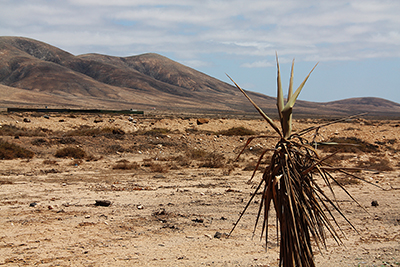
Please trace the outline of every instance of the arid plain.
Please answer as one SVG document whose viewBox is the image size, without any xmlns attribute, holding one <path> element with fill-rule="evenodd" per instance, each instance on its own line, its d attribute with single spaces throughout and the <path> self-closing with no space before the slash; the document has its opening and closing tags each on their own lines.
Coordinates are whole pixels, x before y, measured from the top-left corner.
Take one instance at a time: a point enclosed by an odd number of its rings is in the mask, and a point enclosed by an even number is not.
<svg viewBox="0 0 400 267">
<path fill-rule="evenodd" d="M 257 171 L 252 183 L 248 183 L 259 156 L 265 149 L 272 148 L 278 139 L 273 137 L 257 139 L 251 142 L 239 159 L 235 159 L 250 136 L 274 134 L 264 121 L 255 119 L 213 118 L 200 119 L 191 116 L 123 115 L 110 115 L 18 113 L 2 113 L 0 117 L 2 143 L 12 143 L 35 153 L 32 158 L 0 159 L 0 265 L 9 266 L 278 266 L 279 253 L 274 213 L 269 221 L 270 231 L 267 245 L 264 236 L 260 241 L 260 227 L 253 231 L 261 195 L 257 196 L 231 236 L 227 236 L 261 178 L 261 172 Z M 338 172 L 332 173 L 359 202 L 360 206 L 349 198 L 338 185 L 333 185 L 337 200 L 344 214 L 356 228 L 355 231 L 339 214 L 334 213 L 342 230 L 342 246 L 337 245 L 332 238 L 328 238 L 327 249 L 315 250 L 316 266 L 400 266 L 400 155 L 400 121 L 355 119 L 321 128 L 316 137 L 317 142 L 331 141 L 352 144 L 339 147 L 340 151 L 328 164 L 354 169 L 347 170 L 367 182 L 360 181 Z M 328 122 L 324 120 L 294 120 L 294 131 Z M 333 152 L 332 148 L 317 146 L 318 152 L 325 155 Z M 267 165 L 268 153 L 260 166 L 261 170 Z"/>
</svg>

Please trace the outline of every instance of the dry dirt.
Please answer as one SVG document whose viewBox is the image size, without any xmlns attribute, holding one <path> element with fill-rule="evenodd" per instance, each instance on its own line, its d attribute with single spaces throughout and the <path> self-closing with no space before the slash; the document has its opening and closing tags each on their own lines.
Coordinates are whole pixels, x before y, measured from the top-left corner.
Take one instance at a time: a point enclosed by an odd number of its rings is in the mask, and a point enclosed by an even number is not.
<svg viewBox="0 0 400 267">
<path fill-rule="evenodd" d="M 264 138 L 253 141 L 238 161 L 233 161 L 246 142 L 248 136 L 225 136 L 218 131 L 241 126 L 263 135 L 273 135 L 271 129 L 261 120 L 212 119 L 199 126 L 194 118 L 180 117 L 160 118 L 141 116 L 131 118 L 127 115 L 110 115 L 0 114 L 0 122 L 3 130 L 11 125 L 15 127 L 3 132 L 2 140 L 19 145 L 34 152 L 35 156 L 31 159 L 0 160 L 0 265 L 11 266 L 277 266 L 279 255 L 274 214 L 269 221 L 271 231 L 267 245 L 258 228 L 253 238 L 253 230 L 259 203 L 259 194 L 230 237 L 227 236 L 250 197 L 262 173 L 257 171 L 253 184 L 248 183 L 254 164 L 264 149 L 273 147 L 277 138 Z M 371 121 L 358 119 L 328 126 L 319 130 L 316 141 L 329 141 L 335 138 L 349 138 L 359 144 L 358 148 L 348 147 L 330 163 L 347 167 L 364 167 L 366 171 L 352 172 L 370 183 L 360 182 L 338 173 L 333 173 L 357 200 L 362 208 L 352 201 L 338 186 L 334 186 L 338 202 L 344 213 L 357 229 L 352 229 L 341 217 L 337 217 L 343 232 L 343 245 L 339 246 L 329 236 L 326 250 L 314 252 L 317 266 L 400 266 L 400 220 L 399 121 Z M 55 157 L 56 152 L 65 147 L 82 148 L 86 153 L 85 159 L 63 158 Z M 327 121 L 302 120 L 294 122 L 294 129 L 298 130 L 318 125 Z M 96 200 L 111 201 L 111 206 L 96 206 Z M 317 148 L 322 154 L 330 152 L 325 149 Z M 378 205 L 370 205 L 374 200 Z M 89 131 L 98 128 L 103 130 Z"/>
</svg>

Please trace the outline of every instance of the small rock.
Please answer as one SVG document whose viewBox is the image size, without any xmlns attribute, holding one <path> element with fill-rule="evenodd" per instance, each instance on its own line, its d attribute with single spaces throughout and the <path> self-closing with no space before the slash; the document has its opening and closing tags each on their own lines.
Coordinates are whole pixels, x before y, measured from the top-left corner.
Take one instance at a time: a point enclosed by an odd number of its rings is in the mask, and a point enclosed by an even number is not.
<svg viewBox="0 0 400 267">
<path fill-rule="evenodd" d="M 111 201 L 107 200 L 95 200 L 96 203 L 94 204 L 97 206 L 102 206 L 107 207 L 111 205 Z"/>
<path fill-rule="evenodd" d="M 96 119 L 95 118 L 94 123 L 99 123 L 104 121 L 101 119 Z"/>
<path fill-rule="evenodd" d="M 29 118 L 25 118 L 24 117 L 23 122 L 28 123 L 32 122 L 31 121 Z"/>
<path fill-rule="evenodd" d="M 207 234 L 205 234 L 205 236 L 211 239 L 213 238 L 211 235 Z"/>
<path fill-rule="evenodd" d="M 47 119 L 49 119 L 51 118 L 47 115 L 42 116 Z"/>
<path fill-rule="evenodd" d="M 377 200 L 373 200 L 371 203 L 371 205 L 375 207 L 379 206 L 378 201 Z"/>
<path fill-rule="evenodd" d="M 203 223 L 204 221 L 205 220 L 201 219 L 195 218 L 197 219 L 193 219 L 192 221 L 198 223 Z"/>
<path fill-rule="evenodd" d="M 144 209 L 145 208 L 141 205 L 139 205 L 138 204 L 137 209 L 142 210 L 140 209 Z"/>
<path fill-rule="evenodd" d="M 216 238 L 220 239 L 222 237 L 222 233 L 218 232 L 216 232 L 214 236 L 214 238 Z"/>
<path fill-rule="evenodd" d="M 38 205 L 37 204 L 36 202 L 33 202 L 29 204 L 30 207 L 34 207 Z"/>
<path fill-rule="evenodd" d="M 196 122 L 197 122 L 197 125 L 207 124 L 209 121 L 209 119 L 203 118 L 198 118 Z"/>
<path fill-rule="evenodd" d="M 167 178 L 163 175 L 161 174 L 157 174 L 153 176 L 153 178 L 162 179 Z"/>
<path fill-rule="evenodd" d="M 214 238 L 218 238 L 219 239 L 223 237 L 226 237 L 224 238 L 228 237 L 228 234 L 226 233 L 221 233 L 217 231 L 214 236 Z"/>
</svg>

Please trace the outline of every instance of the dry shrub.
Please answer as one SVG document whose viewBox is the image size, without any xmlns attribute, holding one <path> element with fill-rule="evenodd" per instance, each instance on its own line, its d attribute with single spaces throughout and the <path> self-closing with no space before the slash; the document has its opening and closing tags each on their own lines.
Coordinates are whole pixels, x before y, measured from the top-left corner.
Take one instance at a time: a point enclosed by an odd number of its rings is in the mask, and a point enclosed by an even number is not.
<svg viewBox="0 0 400 267">
<path fill-rule="evenodd" d="M 216 168 L 220 168 L 224 167 L 226 163 L 225 158 L 222 154 L 217 153 L 213 152 L 208 152 L 204 150 L 200 149 L 190 149 L 186 151 L 186 158 L 189 160 L 195 160 L 200 161 L 199 166 L 199 167 Z"/>
<path fill-rule="evenodd" d="M 37 138 L 31 141 L 32 146 L 33 145 L 38 146 L 49 145 L 49 143 L 46 139 L 42 138 Z"/>
<path fill-rule="evenodd" d="M 86 152 L 82 149 L 78 147 L 66 147 L 56 151 L 55 157 L 61 158 L 65 158 L 69 157 L 77 159 L 81 159 L 85 158 L 86 154 Z"/>
<path fill-rule="evenodd" d="M 233 127 L 227 130 L 223 130 L 216 133 L 217 135 L 234 136 L 242 136 L 250 135 L 254 135 L 258 134 L 254 131 L 250 129 L 248 129 L 242 126 L 238 127 Z"/>
<path fill-rule="evenodd" d="M 78 129 L 71 131 L 67 132 L 68 137 L 69 136 L 104 136 L 110 138 L 122 139 L 125 133 L 122 129 L 113 127 L 93 127 L 86 125 L 81 125 Z"/>
<path fill-rule="evenodd" d="M 161 137 L 165 137 L 166 134 L 170 132 L 170 130 L 165 128 L 154 128 L 152 129 L 141 133 L 141 134 L 149 136 Z"/>
<path fill-rule="evenodd" d="M 192 162 L 188 157 L 181 155 L 174 157 L 174 161 L 177 162 L 175 163 L 182 167 L 189 167 Z"/>
<path fill-rule="evenodd" d="M 152 172 L 163 173 L 167 173 L 169 170 L 169 166 L 163 164 L 152 162 L 150 162 L 149 165 L 150 169 Z"/>
<path fill-rule="evenodd" d="M 106 153 L 110 154 L 117 153 L 117 152 L 120 153 L 127 151 L 127 150 L 122 147 L 122 146 L 118 144 L 114 144 L 109 146 L 106 148 Z"/>
<path fill-rule="evenodd" d="M 77 144 L 78 142 L 73 137 L 67 136 L 68 137 L 54 138 L 57 143 L 62 144 Z"/>
<path fill-rule="evenodd" d="M 199 164 L 199 167 L 214 168 L 221 168 L 225 166 L 225 157 L 221 154 L 213 152 L 208 154 L 207 154 L 205 158 L 203 159 L 202 163 Z"/>
<path fill-rule="evenodd" d="M 51 160 L 47 159 L 43 161 L 43 164 L 48 165 L 58 165 L 57 161 L 55 160 Z"/>
<path fill-rule="evenodd" d="M 132 162 L 131 164 L 128 160 L 124 159 L 116 162 L 116 163 L 113 167 L 113 169 L 126 170 L 130 170 L 135 169 L 135 170 L 139 168 L 139 164 L 136 162 Z"/>
<path fill-rule="evenodd" d="M 6 142 L 7 141 L 0 140 L 0 159 L 9 159 L 22 158 L 26 158 L 30 159 L 34 156 L 34 152 L 33 152 L 22 147 L 18 145 Z"/>
<path fill-rule="evenodd" d="M 200 149 L 190 149 L 186 151 L 186 156 L 190 159 L 197 160 L 201 160 L 205 158 L 209 153 L 207 151 Z"/>
<path fill-rule="evenodd" d="M 47 133 L 52 132 L 51 130 L 39 127 L 34 129 L 28 129 L 24 127 L 19 127 L 12 125 L 3 125 L 0 129 L 0 135 L 3 136 L 45 136 L 46 134 Z"/>
</svg>

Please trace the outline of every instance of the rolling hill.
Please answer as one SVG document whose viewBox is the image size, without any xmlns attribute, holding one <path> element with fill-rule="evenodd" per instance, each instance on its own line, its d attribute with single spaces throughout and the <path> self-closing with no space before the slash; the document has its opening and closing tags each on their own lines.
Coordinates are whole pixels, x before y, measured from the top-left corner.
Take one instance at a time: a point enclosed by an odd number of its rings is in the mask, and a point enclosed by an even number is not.
<svg viewBox="0 0 400 267">
<path fill-rule="evenodd" d="M 256 113 L 251 105 L 235 87 L 212 77 L 157 54 L 151 53 L 127 57 L 118 57 L 96 54 L 86 54 L 76 56 L 48 44 L 31 39 L 20 37 L 0 37 L 0 106 L 7 107 L 29 107 L 42 106 L 77 108 L 125 109 L 132 108 L 145 110 L 155 108 L 162 110 L 174 112 L 239 114 Z M 387 100 L 375 98 L 356 98 L 326 103 L 319 103 L 300 101 L 296 102 L 296 114 L 307 116 L 316 114 L 342 116 L 367 111 L 373 114 L 381 116 L 385 115 L 396 116 L 400 115 L 400 105 Z M 248 92 L 254 101 L 269 114 L 276 114 L 275 98 L 258 93 Z"/>
</svg>

